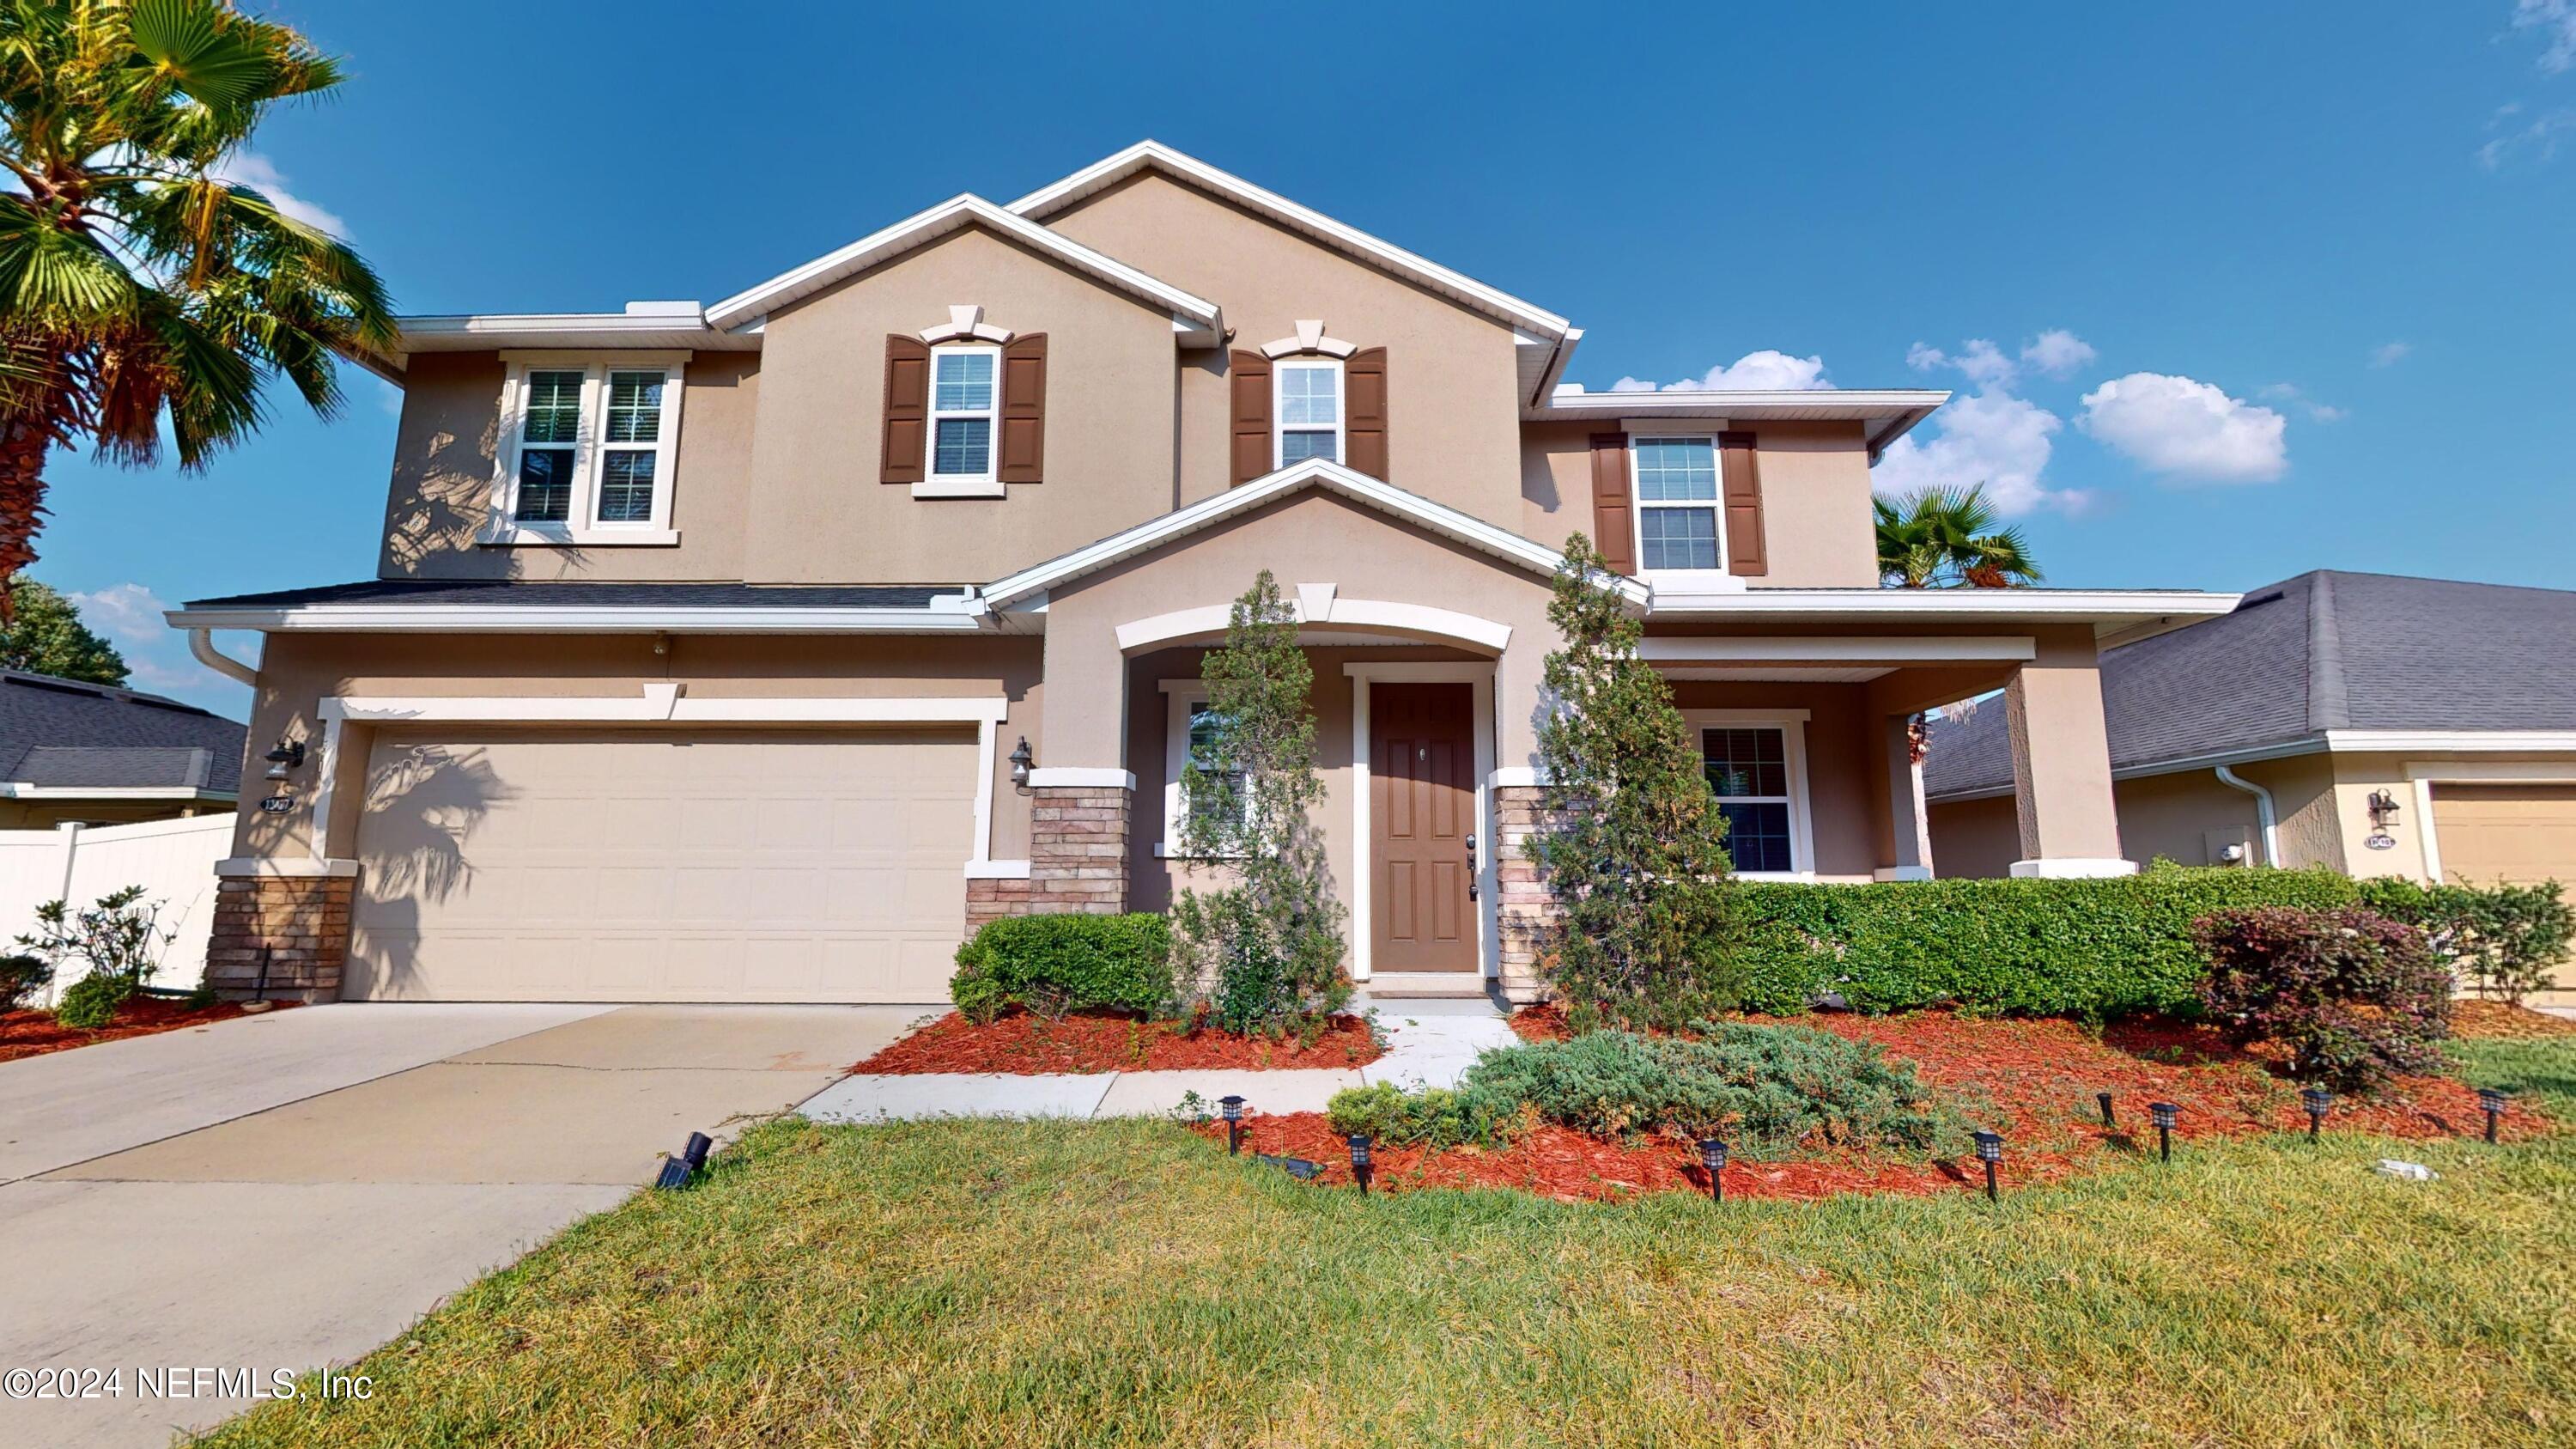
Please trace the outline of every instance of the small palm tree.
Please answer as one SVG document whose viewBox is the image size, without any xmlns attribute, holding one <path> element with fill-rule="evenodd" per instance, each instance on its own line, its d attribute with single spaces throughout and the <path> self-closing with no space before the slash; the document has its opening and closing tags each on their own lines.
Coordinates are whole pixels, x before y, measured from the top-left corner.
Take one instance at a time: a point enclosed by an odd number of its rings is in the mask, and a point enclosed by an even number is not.
<svg viewBox="0 0 2576 1449">
<path fill-rule="evenodd" d="M 101 456 L 136 467 L 158 461 L 164 425 L 182 469 L 196 470 L 263 422 L 263 384 L 282 375 L 315 412 L 329 417 L 342 405 L 335 356 L 395 343 L 389 304 L 379 279 L 352 249 L 219 174 L 273 105 L 336 88 L 342 72 L 294 29 L 241 15 L 219 0 L 0 0 L 0 209 L 0 617 L 6 617 L 8 581 L 34 559 L 50 450 L 85 442 Z"/>
<path fill-rule="evenodd" d="M 2018 529 L 1998 526 L 1999 519 L 1980 486 L 1962 490 L 1932 487 L 1898 499 L 1873 499 L 1879 564 L 1883 583 L 1910 588 L 1967 586 L 1997 588 L 2038 583 L 2043 577 Z"/>
</svg>

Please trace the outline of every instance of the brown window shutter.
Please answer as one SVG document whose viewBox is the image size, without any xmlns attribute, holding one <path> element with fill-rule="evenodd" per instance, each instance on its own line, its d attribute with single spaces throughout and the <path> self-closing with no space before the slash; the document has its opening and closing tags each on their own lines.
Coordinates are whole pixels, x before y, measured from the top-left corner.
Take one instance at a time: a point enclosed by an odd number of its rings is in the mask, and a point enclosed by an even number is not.
<svg viewBox="0 0 2576 1449">
<path fill-rule="evenodd" d="M 1728 573 L 1745 578 L 1767 575 L 1767 557 L 1755 438 L 1752 432 L 1724 432 L 1719 435 Z"/>
<path fill-rule="evenodd" d="M 1240 485 L 1274 471 L 1272 420 L 1271 366 L 1268 358 L 1258 352 L 1236 351 L 1230 355 L 1231 483 Z"/>
<path fill-rule="evenodd" d="M 1039 333 L 1015 338 L 1003 348 L 998 467 L 999 480 L 1005 484 L 1033 484 L 1042 481 L 1047 353 L 1047 335 Z"/>
<path fill-rule="evenodd" d="M 1345 416 L 1346 464 L 1357 471 L 1382 480 L 1388 479 L 1387 400 L 1386 387 L 1386 348 L 1380 347 L 1359 351 L 1345 361 Z"/>
<path fill-rule="evenodd" d="M 1594 542 L 1610 568 L 1624 576 L 1636 573 L 1634 558 L 1630 463 L 1626 433 L 1603 433 L 1590 435 L 1593 483 Z"/>
<path fill-rule="evenodd" d="M 928 419 L 930 346 L 914 337 L 890 333 L 886 348 L 883 443 L 880 482 L 886 484 L 906 484 L 924 481 L 925 450 Z"/>
</svg>

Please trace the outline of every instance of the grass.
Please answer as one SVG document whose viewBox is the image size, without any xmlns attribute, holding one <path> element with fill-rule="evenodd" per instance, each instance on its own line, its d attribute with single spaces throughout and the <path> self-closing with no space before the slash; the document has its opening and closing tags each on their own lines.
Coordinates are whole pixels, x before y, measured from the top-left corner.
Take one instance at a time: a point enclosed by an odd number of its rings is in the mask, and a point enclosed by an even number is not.
<svg viewBox="0 0 2576 1449">
<path fill-rule="evenodd" d="M 273 1404 L 218 1431 L 211 1444 L 246 1445 L 575 1445 L 1662 1444 L 1693 1441 L 1817 1444 L 2564 1444 L 2576 1437 L 2576 1134 L 2501 1149 L 2344 1136 L 2185 1144 L 2169 1169 L 2145 1161 L 2005 1198 L 1849 1198 L 1808 1206 L 1661 1197 L 1624 1206 L 1563 1205 L 1505 1192 L 1430 1192 L 1367 1199 L 1306 1188 L 1164 1124 L 945 1122 L 837 1129 L 786 1121 L 758 1129 L 689 1192 L 641 1195 L 472 1288 L 368 1360 L 372 1400 Z M 2576 1042 L 2464 1043 L 2462 1072 L 2576 1116 Z M 2371 1171 L 2389 1154 L 2430 1163 L 2439 1182 L 2402 1183 Z"/>
</svg>

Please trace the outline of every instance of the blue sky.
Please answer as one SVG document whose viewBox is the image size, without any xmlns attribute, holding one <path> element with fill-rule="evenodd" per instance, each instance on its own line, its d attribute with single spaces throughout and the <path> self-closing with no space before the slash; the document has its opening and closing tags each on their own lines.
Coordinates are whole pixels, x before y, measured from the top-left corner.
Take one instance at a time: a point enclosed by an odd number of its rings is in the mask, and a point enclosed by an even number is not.
<svg viewBox="0 0 2576 1449">
<path fill-rule="evenodd" d="M 1409 7 L 1035 7 L 734 7 L 638 3 L 265 6 L 350 62 L 341 98 L 273 120 L 245 172 L 327 212 L 381 269 L 406 312 L 615 309 L 630 298 L 718 298 L 962 189 L 1003 201 L 1149 135 L 1575 319 L 1588 333 L 1570 376 L 1593 388 L 1709 377 L 1955 387 L 1960 397 L 1880 470 L 1882 484 L 1987 479 L 2015 505 L 2052 584 L 2241 588 L 2321 565 L 2575 588 L 2567 426 L 2575 420 L 2576 0 L 2336 5 L 1698 7 L 1629 43 L 1604 12 L 1573 26 L 1562 7 L 1415 14 Z M 57 461 L 38 577 L 81 594 L 138 665 L 138 683 L 240 713 L 247 693 L 194 666 L 152 602 L 370 576 L 394 428 L 390 390 L 352 371 L 347 414 L 325 426 L 280 395 L 272 428 L 197 478 Z"/>
</svg>

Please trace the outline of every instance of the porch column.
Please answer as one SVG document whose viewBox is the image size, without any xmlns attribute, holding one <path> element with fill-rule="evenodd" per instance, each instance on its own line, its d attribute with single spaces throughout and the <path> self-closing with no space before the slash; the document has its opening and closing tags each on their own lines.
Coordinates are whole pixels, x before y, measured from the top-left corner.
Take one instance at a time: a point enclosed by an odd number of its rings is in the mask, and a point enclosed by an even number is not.
<svg viewBox="0 0 2576 1449">
<path fill-rule="evenodd" d="M 1915 881 L 1931 879 L 1932 871 L 1925 835 L 1923 805 L 1911 750 L 1911 714 L 1882 716 L 1879 725 L 1879 748 L 1869 792 L 1882 820 L 1876 877 L 1879 881 Z"/>
<path fill-rule="evenodd" d="M 1107 626 L 1069 614 L 1051 621 L 1044 652 L 1047 691 L 1035 766 L 1031 773 L 1030 875 L 1023 909 L 1028 913 L 1116 914 L 1127 910 L 1131 816 L 1135 781 L 1125 762 L 1127 673 L 1125 657 Z"/>
<path fill-rule="evenodd" d="M 2021 855 L 2009 868 L 2015 877 L 2094 877 L 2134 873 L 2136 865 L 2121 856 L 2097 658 L 2090 628 L 2044 631 L 2038 638 L 2035 658 L 2017 669 L 2005 692 Z"/>
</svg>

